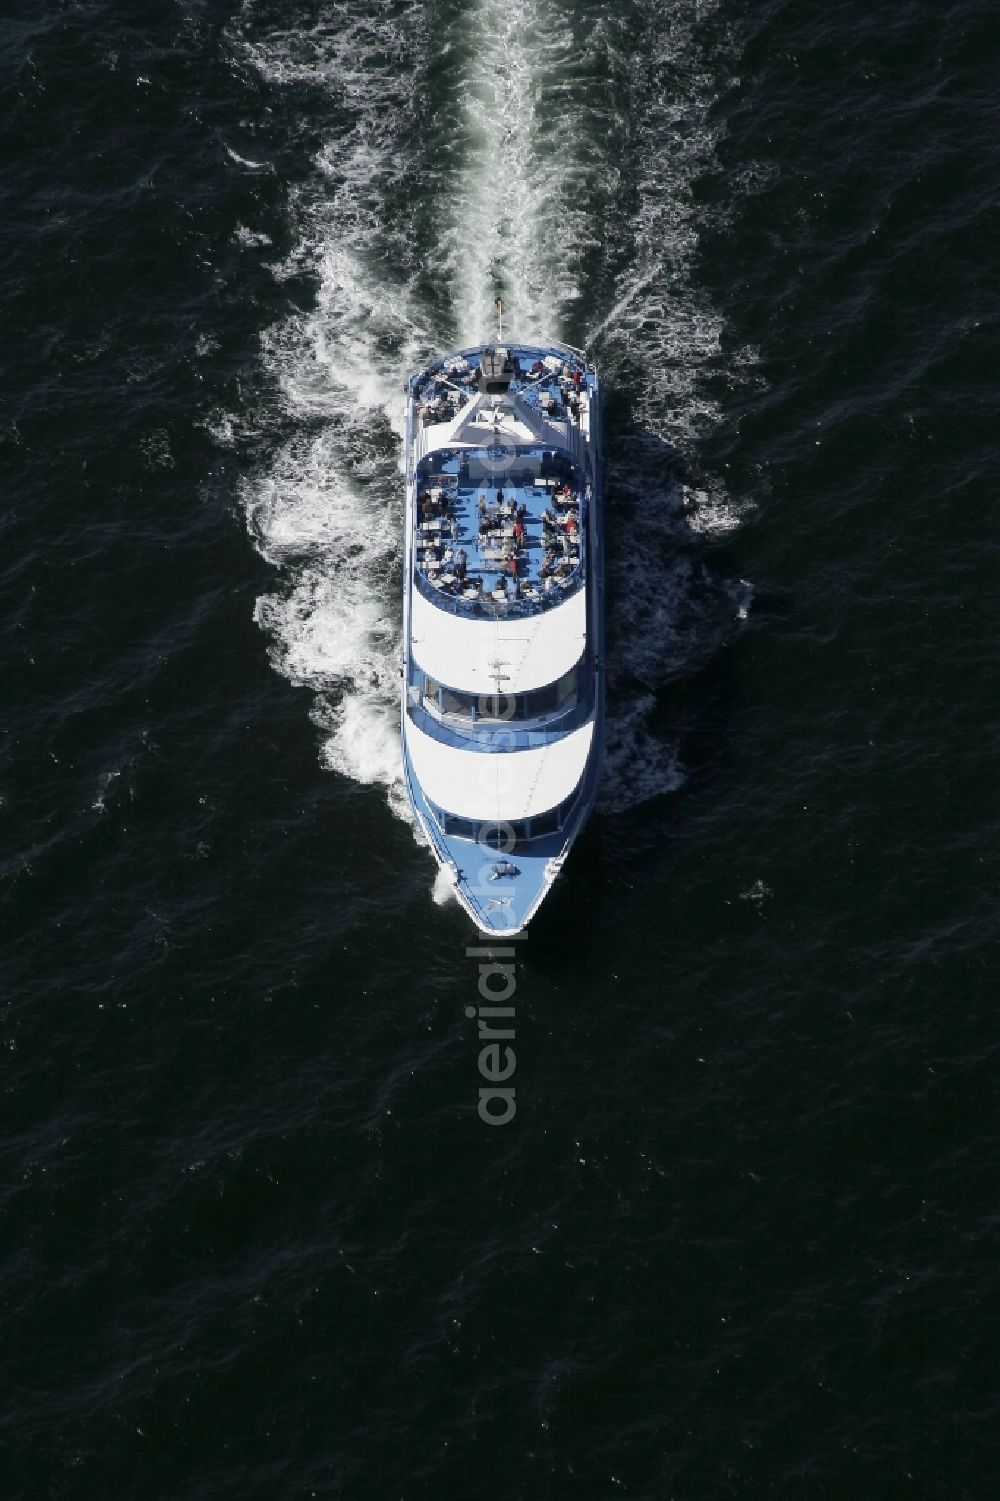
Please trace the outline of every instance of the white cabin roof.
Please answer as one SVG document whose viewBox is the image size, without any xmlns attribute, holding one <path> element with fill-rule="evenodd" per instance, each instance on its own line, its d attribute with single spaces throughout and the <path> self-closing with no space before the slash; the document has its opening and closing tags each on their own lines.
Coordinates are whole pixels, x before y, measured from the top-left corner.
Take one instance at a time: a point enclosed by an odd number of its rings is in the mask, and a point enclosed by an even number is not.
<svg viewBox="0 0 1000 1501">
<path fill-rule="evenodd" d="M 537 748 L 495 754 L 451 747 L 429 737 L 407 717 L 405 724 L 406 743 L 415 775 L 427 799 L 455 816 L 484 822 L 513 821 L 537 816 L 561 804 L 573 791 L 584 774 L 594 735 L 593 719 L 566 736 Z"/>
<path fill-rule="evenodd" d="M 556 681 L 580 660 L 586 645 L 586 589 L 578 588 L 562 603 L 537 613 L 505 619 L 476 620 L 453 615 L 425 599 L 415 587 L 411 591 L 410 637 L 414 661 L 422 670 L 441 683 L 464 692 L 520 694 Z"/>
</svg>

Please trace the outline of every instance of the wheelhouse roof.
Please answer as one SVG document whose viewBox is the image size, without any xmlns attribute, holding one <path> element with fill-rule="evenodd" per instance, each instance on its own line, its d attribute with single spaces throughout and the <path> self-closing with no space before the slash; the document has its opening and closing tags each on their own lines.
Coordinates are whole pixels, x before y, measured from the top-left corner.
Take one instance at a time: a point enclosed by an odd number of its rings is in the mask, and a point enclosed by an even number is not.
<svg viewBox="0 0 1000 1501">
<path fill-rule="evenodd" d="M 425 796 L 435 805 L 459 817 L 486 822 L 513 822 L 538 816 L 558 806 L 573 792 L 583 776 L 594 737 L 593 719 L 564 737 L 543 746 L 520 751 L 474 753 L 442 744 L 421 731 L 410 719 L 406 724 L 406 743 L 414 773 Z"/>
</svg>

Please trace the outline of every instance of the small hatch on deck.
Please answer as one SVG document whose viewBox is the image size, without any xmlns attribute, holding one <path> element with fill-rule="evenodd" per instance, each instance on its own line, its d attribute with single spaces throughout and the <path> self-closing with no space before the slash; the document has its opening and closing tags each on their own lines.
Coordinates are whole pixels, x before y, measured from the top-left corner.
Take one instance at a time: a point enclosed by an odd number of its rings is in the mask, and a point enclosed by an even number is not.
<svg viewBox="0 0 1000 1501">
<path fill-rule="evenodd" d="M 481 356 L 479 388 L 481 392 L 488 394 L 501 394 L 507 391 L 514 374 L 514 365 L 506 348 L 496 347 L 491 349 L 484 349 Z"/>
</svg>

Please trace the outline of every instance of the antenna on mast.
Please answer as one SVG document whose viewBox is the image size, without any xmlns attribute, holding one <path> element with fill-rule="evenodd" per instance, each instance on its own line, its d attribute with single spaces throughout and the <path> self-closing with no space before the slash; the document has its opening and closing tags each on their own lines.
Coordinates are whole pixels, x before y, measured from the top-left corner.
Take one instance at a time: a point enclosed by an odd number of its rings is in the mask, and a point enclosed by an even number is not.
<svg viewBox="0 0 1000 1501">
<path fill-rule="evenodd" d="M 503 311 L 502 300 L 499 296 L 495 299 L 494 309 L 497 320 L 497 342 L 502 344 L 502 315 Z"/>
</svg>

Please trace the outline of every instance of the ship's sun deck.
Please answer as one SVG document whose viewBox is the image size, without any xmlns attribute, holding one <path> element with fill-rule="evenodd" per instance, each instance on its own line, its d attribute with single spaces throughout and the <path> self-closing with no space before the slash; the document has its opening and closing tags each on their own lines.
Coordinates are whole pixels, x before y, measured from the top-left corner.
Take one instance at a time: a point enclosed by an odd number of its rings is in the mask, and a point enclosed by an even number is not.
<svg viewBox="0 0 1000 1501">
<path fill-rule="evenodd" d="M 503 470 L 486 449 L 435 452 L 420 463 L 416 477 L 415 581 L 422 594 L 453 614 L 529 614 L 559 603 L 583 584 L 586 495 L 581 474 L 565 454 L 524 447 Z"/>
<path fill-rule="evenodd" d="M 553 420 L 568 419 L 577 425 L 586 424 L 590 398 L 590 388 L 584 363 L 575 357 L 512 346 L 508 352 L 511 375 L 507 389 L 541 414 Z M 467 351 L 471 359 L 456 355 L 429 367 L 414 384 L 413 397 L 419 422 L 424 427 L 452 419 L 479 388 L 480 369 L 475 351 Z"/>
</svg>

